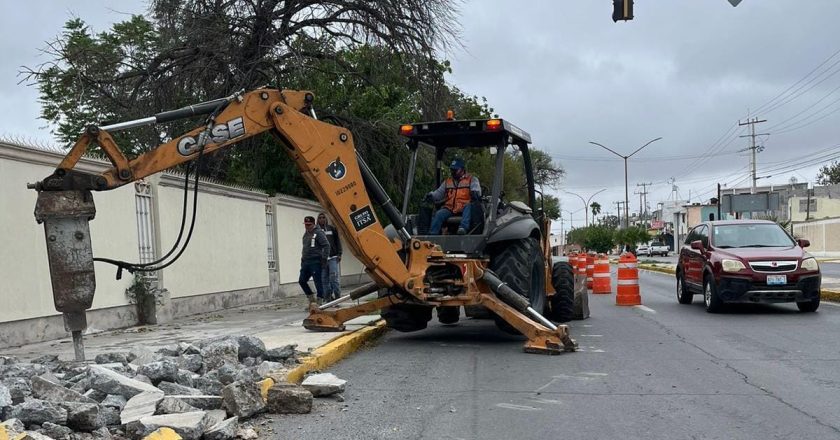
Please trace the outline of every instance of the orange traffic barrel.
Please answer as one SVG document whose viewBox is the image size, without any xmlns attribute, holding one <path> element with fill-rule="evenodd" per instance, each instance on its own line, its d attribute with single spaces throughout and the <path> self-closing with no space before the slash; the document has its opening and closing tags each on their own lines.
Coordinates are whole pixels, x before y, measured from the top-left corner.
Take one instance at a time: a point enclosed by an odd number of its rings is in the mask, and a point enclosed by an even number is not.
<svg viewBox="0 0 840 440">
<path fill-rule="evenodd" d="M 593 281 L 593 294 L 611 294 L 611 286 L 609 261 L 606 255 L 602 254 L 598 254 L 595 258 L 594 262 Z"/>
<path fill-rule="evenodd" d="M 576 273 L 577 275 L 586 276 L 586 255 L 582 253 L 577 255 L 576 266 Z"/>
<path fill-rule="evenodd" d="M 587 289 L 591 291 L 593 288 L 594 263 L 595 258 L 592 254 L 586 254 L 586 285 Z"/>
<path fill-rule="evenodd" d="M 632 253 L 626 252 L 620 255 L 618 266 L 616 305 L 627 306 L 641 305 L 637 261 L 636 257 Z"/>
</svg>

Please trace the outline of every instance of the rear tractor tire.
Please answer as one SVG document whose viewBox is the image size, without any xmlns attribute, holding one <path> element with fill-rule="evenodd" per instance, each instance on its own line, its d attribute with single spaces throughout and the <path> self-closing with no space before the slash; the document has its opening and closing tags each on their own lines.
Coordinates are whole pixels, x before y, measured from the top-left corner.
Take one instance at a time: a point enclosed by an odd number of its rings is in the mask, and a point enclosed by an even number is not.
<svg viewBox="0 0 840 440">
<path fill-rule="evenodd" d="M 432 307 L 415 304 L 399 303 L 381 309 L 380 316 L 385 320 L 388 327 L 401 332 L 412 332 L 425 329 L 432 316 Z M 387 295 L 387 291 L 384 294 L 380 291 L 380 297 Z"/>
<path fill-rule="evenodd" d="M 566 262 L 556 262 L 552 269 L 552 285 L 556 293 L 549 297 L 549 305 L 546 309 L 546 317 L 553 321 L 562 323 L 567 322 L 572 320 L 574 316 L 574 272 L 570 263 Z"/>
<path fill-rule="evenodd" d="M 448 325 L 458 323 L 460 316 L 460 306 L 438 306 L 437 311 L 438 321 L 442 324 Z"/>
<path fill-rule="evenodd" d="M 528 299 L 532 309 L 543 312 L 546 301 L 544 267 L 544 260 L 539 243 L 536 239 L 530 237 L 525 239 L 506 242 L 497 248 L 495 254 L 491 255 L 490 269 L 504 282 L 520 295 Z M 493 315 L 497 327 L 507 333 L 517 335 L 522 334 L 498 315 Z"/>
</svg>

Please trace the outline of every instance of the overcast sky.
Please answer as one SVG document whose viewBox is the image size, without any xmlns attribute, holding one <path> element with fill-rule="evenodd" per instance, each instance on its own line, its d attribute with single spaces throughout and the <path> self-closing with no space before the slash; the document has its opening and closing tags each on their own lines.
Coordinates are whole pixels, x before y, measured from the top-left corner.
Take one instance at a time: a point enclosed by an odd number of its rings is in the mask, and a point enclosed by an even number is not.
<svg viewBox="0 0 840 440">
<path fill-rule="evenodd" d="M 595 141 L 626 155 L 655 137 L 663 137 L 629 160 L 630 210 L 639 210 L 638 183 L 649 183 L 648 205 L 672 198 L 672 177 L 682 200 L 709 201 L 717 181 L 730 187 L 749 187 L 749 158 L 743 150 L 750 141 L 736 124 L 752 115 L 768 121 L 755 127 L 764 149 L 758 156 L 758 168 L 759 184 L 786 184 L 792 176 L 801 182 L 814 180 L 820 165 L 814 162 L 840 157 L 840 136 L 836 135 L 840 114 L 840 43 L 840 0 L 745 0 L 735 9 L 725 0 L 635 0 L 635 21 L 612 23 L 611 0 L 522 1 L 467 0 L 460 9 L 464 48 L 445 54 L 453 63 L 452 83 L 468 93 L 486 97 L 499 115 L 531 133 L 535 146 L 553 155 L 568 172 L 562 188 L 588 198 L 600 189 L 607 189 L 592 199 L 614 213 L 614 202 L 625 199 L 623 160 L 588 142 Z M 62 24 L 74 14 L 85 19 L 96 32 L 144 10 L 145 1 L 84 0 L 56 8 L 55 2 L 22 2 L 0 18 L 4 59 L 0 82 L 0 135 L 51 143 L 49 129 L 38 117 L 37 89 L 18 84 L 19 65 L 34 66 L 46 60 L 38 54 L 45 42 L 60 33 Z M 575 226 L 583 226 L 583 202 L 575 196 L 557 190 L 563 209 L 574 213 Z"/>
</svg>

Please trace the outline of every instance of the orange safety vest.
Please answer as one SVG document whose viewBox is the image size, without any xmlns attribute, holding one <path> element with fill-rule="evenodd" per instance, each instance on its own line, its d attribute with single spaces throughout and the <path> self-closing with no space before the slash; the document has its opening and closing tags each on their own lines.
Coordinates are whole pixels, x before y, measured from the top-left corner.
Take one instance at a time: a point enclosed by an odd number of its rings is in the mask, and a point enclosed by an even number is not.
<svg viewBox="0 0 840 440">
<path fill-rule="evenodd" d="M 465 173 L 463 177 L 458 182 L 454 182 L 451 177 L 445 181 L 446 189 L 444 207 L 448 209 L 454 214 L 458 214 L 462 212 L 464 208 L 471 200 L 470 185 L 473 177 L 468 173 Z"/>
</svg>

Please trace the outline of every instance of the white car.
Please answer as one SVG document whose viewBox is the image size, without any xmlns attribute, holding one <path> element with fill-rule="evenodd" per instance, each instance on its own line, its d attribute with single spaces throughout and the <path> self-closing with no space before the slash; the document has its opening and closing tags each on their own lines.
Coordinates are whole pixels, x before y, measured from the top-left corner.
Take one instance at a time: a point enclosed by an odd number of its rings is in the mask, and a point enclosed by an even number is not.
<svg viewBox="0 0 840 440">
<path fill-rule="evenodd" d="M 670 251 L 670 249 L 668 245 L 662 242 L 652 242 L 648 247 L 648 256 L 652 256 L 657 255 L 667 256 Z"/>
<path fill-rule="evenodd" d="M 650 256 L 649 250 L 649 246 L 646 244 L 640 244 L 636 249 L 636 255 L 638 256 L 645 255 Z"/>
</svg>

